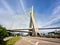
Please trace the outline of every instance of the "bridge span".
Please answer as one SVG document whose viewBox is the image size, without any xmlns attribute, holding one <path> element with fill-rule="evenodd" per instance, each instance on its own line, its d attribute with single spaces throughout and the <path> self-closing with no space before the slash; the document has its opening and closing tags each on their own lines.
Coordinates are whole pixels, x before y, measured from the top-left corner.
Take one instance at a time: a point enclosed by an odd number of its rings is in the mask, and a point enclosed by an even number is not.
<svg viewBox="0 0 60 45">
<path fill-rule="evenodd" d="M 8 30 L 6 31 L 15 32 L 32 32 L 33 28 L 27 28 L 25 29 L 14 29 Z M 50 29 L 51 30 L 56 29 L 60 29 L 60 27 L 54 27 L 48 28 L 50 27 L 46 28 L 37 28 L 40 30 L 45 30 Z"/>
<path fill-rule="evenodd" d="M 41 28 L 37 27 L 36 21 L 34 15 L 33 5 L 32 8 L 30 11 L 30 19 L 29 28 L 23 29 L 14 29 L 8 30 L 6 31 L 14 32 L 32 32 L 33 37 L 34 36 L 37 36 L 38 30 L 42 30 L 53 29 L 60 29 L 60 27 L 49 27 Z M 29 31 L 26 31 L 27 29 Z M 24 30 L 25 30 L 25 31 L 24 31 Z"/>
</svg>

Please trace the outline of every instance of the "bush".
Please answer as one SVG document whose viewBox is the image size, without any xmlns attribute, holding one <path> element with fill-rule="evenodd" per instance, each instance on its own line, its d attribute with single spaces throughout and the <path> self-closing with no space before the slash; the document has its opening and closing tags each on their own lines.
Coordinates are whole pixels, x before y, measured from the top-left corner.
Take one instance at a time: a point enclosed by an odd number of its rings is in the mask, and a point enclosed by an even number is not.
<svg viewBox="0 0 60 45">
<path fill-rule="evenodd" d="M 7 29 L 1 25 L 0 26 L 0 45 L 3 41 L 3 40 L 7 35 Z"/>
</svg>

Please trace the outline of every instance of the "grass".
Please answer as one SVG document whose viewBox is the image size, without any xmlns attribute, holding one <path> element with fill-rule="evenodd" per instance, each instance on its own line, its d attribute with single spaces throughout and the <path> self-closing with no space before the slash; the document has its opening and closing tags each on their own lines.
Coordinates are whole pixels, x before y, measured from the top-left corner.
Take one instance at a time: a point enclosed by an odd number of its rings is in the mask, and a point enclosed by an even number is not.
<svg viewBox="0 0 60 45">
<path fill-rule="evenodd" d="M 10 39 L 5 42 L 6 44 L 4 45 L 12 45 L 17 41 L 22 38 L 20 36 L 16 36 Z"/>
</svg>

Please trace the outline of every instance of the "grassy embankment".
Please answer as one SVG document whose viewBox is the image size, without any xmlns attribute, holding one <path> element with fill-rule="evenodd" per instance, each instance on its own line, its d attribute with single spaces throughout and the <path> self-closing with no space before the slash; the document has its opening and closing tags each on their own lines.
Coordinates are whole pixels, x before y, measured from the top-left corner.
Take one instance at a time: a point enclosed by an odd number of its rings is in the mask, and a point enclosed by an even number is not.
<svg viewBox="0 0 60 45">
<path fill-rule="evenodd" d="M 12 45 L 17 41 L 22 38 L 20 36 L 16 36 L 12 38 L 6 41 L 5 41 L 4 45 Z"/>
</svg>

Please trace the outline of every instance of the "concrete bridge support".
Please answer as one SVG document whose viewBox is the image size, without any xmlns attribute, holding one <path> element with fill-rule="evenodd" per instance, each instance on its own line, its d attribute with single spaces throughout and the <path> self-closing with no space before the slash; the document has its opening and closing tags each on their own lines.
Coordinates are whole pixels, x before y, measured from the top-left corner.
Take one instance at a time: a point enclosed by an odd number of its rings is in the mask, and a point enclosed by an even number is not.
<svg viewBox="0 0 60 45">
<path fill-rule="evenodd" d="M 37 36 L 37 32 L 38 30 L 34 16 L 33 7 L 32 5 L 32 9 L 30 13 L 30 23 L 29 28 L 32 28 L 32 36 Z M 29 31 L 30 31 L 30 30 L 29 29 Z"/>
</svg>

